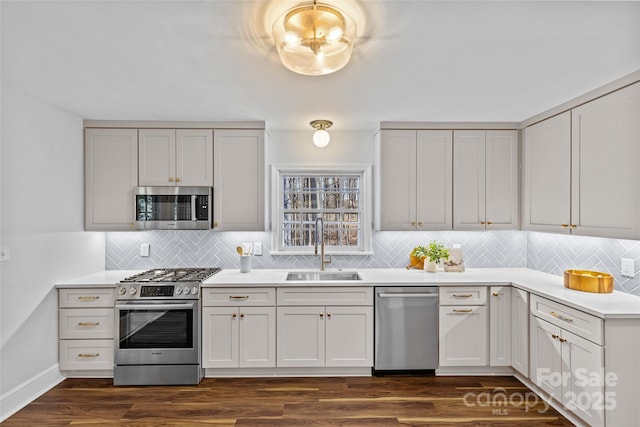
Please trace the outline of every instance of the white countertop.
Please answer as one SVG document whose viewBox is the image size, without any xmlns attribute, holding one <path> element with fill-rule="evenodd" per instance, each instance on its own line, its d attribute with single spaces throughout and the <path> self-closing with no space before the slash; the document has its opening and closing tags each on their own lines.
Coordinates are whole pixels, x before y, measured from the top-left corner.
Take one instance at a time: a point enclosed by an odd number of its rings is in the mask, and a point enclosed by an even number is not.
<svg viewBox="0 0 640 427">
<path fill-rule="evenodd" d="M 236 287 L 267 286 L 338 286 L 431 285 L 450 286 L 455 285 L 506 284 L 510 283 L 517 287 L 536 294 L 603 318 L 640 318 L 640 297 L 616 291 L 609 294 L 597 294 L 572 290 L 564 287 L 562 277 L 523 268 L 491 268 L 469 269 L 463 272 L 444 272 L 430 273 L 415 269 L 409 270 L 403 269 L 344 269 L 344 271 L 357 271 L 363 280 L 356 281 L 329 281 L 321 282 L 287 281 L 286 276 L 289 271 L 317 271 L 315 270 L 283 269 L 254 269 L 247 273 L 242 273 L 237 269 L 225 269 L 203 282 L 203 288 L 227 286 Z M 124 278 L 140 272 L 140 270 L 107 270 L 55 284 L 59 288 L 98 286 L 114 286 Z"/>
</svg>

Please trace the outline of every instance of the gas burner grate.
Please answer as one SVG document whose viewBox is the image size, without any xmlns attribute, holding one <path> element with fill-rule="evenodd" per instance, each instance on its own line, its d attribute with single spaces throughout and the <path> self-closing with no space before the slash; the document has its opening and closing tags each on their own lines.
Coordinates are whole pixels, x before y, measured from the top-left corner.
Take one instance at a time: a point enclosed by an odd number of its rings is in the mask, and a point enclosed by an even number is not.
<svg viewBox="0 0 640 427">
<path fill-rule="evenodd" d="M 126 278 L 121 281 L 121 283 L 144 282 L 201 282 L 222 270 L 219 268 L 165 268 L 163 269 L 151 269 Z"/>
</svg>

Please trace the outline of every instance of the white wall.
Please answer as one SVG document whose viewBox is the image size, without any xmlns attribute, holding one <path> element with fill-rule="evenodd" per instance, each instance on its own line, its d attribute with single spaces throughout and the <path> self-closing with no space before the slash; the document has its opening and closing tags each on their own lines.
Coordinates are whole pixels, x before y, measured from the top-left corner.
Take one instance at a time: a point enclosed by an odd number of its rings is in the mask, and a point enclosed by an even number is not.
<svg viewBox="0 0 640 427">
<path fill-rule="evenodd" d="M 57 298 L 53 283 L 104 269 L 104 234 L 83 232 L 83 148 L 82 119 L 3 86 L 1 111 L 2 123 L 1 192 L 1 242 L 10 247 L 10 260 L 1 265 L 0 309 L 0 421 L 62 379 L 58 370 L 57 339 Z"/>
</svg>

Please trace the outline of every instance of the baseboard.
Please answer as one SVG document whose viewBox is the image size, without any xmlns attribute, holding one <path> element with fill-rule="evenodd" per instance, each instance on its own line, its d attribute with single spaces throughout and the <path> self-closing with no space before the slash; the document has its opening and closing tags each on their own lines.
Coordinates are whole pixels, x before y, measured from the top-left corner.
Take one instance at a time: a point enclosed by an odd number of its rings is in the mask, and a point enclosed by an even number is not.
<svg viewBox="0 0 640 427">
<path fill-rule="evenodd" d="M 4 421 L 44 393 L 63 381 L 65 378 L 61 373 L 58 366 L 60 365 L 56 364 L 48 369 L 36 375 L 5 393 L 0 396 L 0 422 Z"/>
</svg>

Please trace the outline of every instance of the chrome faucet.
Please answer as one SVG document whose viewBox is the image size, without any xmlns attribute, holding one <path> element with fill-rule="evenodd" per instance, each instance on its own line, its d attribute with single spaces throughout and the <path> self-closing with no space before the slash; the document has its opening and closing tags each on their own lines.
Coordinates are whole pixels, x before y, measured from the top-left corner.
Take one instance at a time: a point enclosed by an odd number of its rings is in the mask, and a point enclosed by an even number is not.
<svg viewBox="0 0 640 427">
<path fill-rule="evenodd" d="M 320 262 L 321 260 L 320 268 L 321 272 L 325 270 L 325 264 L 331 264 L 331 257 L 329 256 L 325 259 L 325 253 L 324 230 L 324 223 L 322 217 L 318 216 L 315 222 L 315 255 L 318 255 L 318 240 L 320 239 L 321 250 L 320 255 Z M 320 227 L 318 226 L 320 222 Z"/>
</svg>

